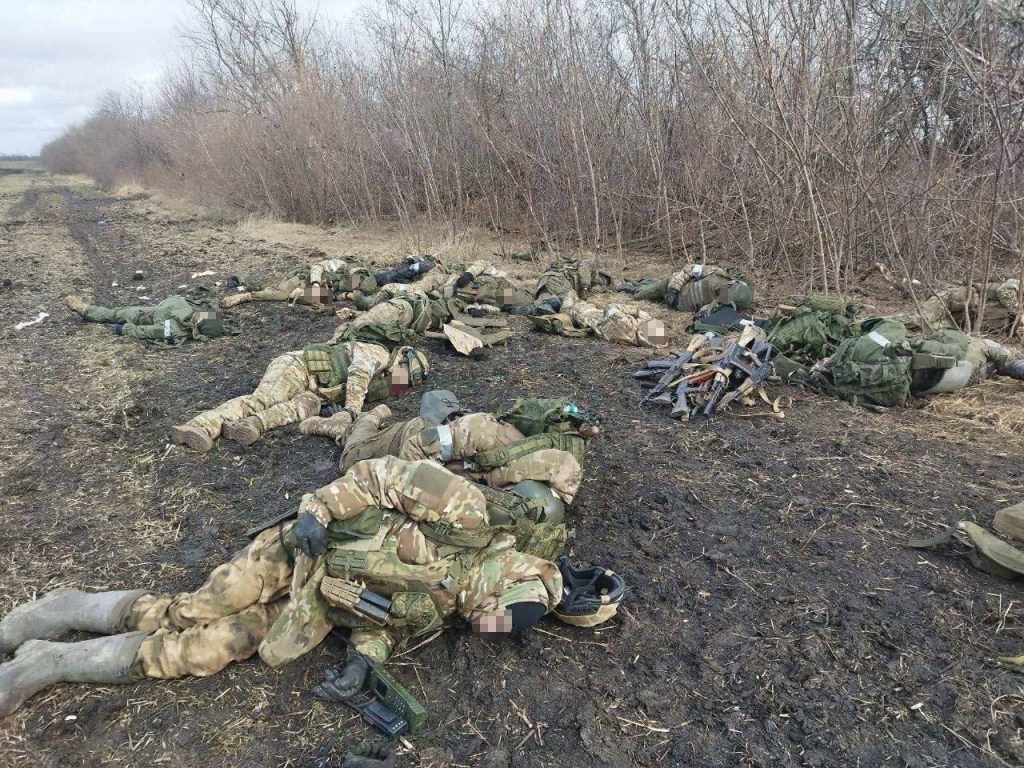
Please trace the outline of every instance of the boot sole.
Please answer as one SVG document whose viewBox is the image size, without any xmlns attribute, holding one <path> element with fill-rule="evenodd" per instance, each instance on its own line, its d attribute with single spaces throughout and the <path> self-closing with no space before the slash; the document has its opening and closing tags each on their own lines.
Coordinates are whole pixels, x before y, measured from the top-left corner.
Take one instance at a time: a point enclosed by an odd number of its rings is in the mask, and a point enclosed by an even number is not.
<svg viewBox="0 0 1024 768">
<path fill-rule="evenodd" d="M 254 433 L 248 429 L 236 426 L 230 422 L 223 425 L 221 431 L 222 437 L 235 442 L 245 447 L 252 445 L 259 440 L 262 435 L 258 433 L 254 435 Z"/>
<path fill-rule="evenodd" d="M 194 431 L 185 427 L 176 426 L 171 428 L 171 438 L 174 443 L 185 446 L 197 452 L 207 452 L 213 448 L 213 440 L 207 434 Z"/>
</svg>

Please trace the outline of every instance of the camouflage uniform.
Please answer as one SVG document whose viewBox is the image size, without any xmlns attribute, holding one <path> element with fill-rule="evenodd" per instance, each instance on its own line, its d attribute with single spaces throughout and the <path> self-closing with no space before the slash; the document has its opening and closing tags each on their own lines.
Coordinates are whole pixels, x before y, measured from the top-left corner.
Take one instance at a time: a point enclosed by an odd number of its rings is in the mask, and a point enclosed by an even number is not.
<svg viewBox="0 0 1024 768">
<path fill-rule="evenodd" d="M 721 268 L 706 265 L 690 264 L 675 272 L 670 278 L 666 287 L 666 301 L 675 297 L 675 302 L 669 302 L 669 306 L 680 311 L 695 312 L 712 303 L 735 304 L 737 309 L 749 309 L 752 305 L 752 292 L 749 282 L 737 273 L 732 274 Z M 734 287 L 747 286 L 742 292 L 742 298 L 733 295 Z"/>
<path fill-rule="evenodd" d="M 600 338 L 616 343 L 645 347 L 662 346 L 667 343 L 664 323 L 640 309 L 638 304 L 611 305 L 603 309 L 585 302 L 574 302 L 566 308 L 564 302 L 562 310 L 572 321 L 576 327 L 588 329 Z"/>
<path fill-rule="evenodd" d="M 438 299 L 412 294 L 397 297 L 378 304 L 353 319 L 338 326 L 331 341 L 346 340 L 375 339 L 407 332 L 411 334 L 420 334 L 427 330 L 438 330 L 457 312 L 464 308 L 464 303 L 457 299 Z"/>
<path fill-rule="evenodd" d="M 319 412 L 322 400 L 335 400 L 341 393 L 341 387 L 322 388 L 309 370 L 304 352 L 296 351 L 281 355 L 273 359 L 253 394 L 235 398 L 194 417 L 186 425 L 202 428 L 213 440 L 218 437 L 225 422 L 256 416 L 265 430 L 299 422 Z M 386 348 L 379 345 L 356 342 L 343 342 L 350 361 L 344 383 L 344 404 L 356 412 L 362 409 L 371 380 L 385 372 L 391 360 L 391 355 Z"/>
<path fill-rule="evenodd" d="M 573 293 L 581 297 L 591 292 L 600 292 L 613 284 L 610 275 L 598 269 L 596 259 L 591 257 L 579 260 L 560 260 L 552 263 L 539 279 L 534 292 L 534 298 L 538 303 L 555 297 L 563 299 Z"/>
<path fill-rule="evenodd" d="M 129 306 L 110 308 L 94 305 L 88 305 L 78 313 L 87 321 L 108 324 L 123 324 L 122 335 L 130 337 L 175 345 L 187 340 L 205 338 L 198 333 L 195 319 L 198 308 L 182 296 L 172 296 L 159 303 L 156 307 L 138 306 Z"/>
<path fill-rule="evenodd" d="M 980 303 L 982 284 L 976 283 L 971 286 L 969 299 L 964 285 L 941 290 L 920 304 L 920 314 L 908 314 L 896 318 L 909 327 L 930 330 L 955 329 L 965 326 L 965 311 L 969 311 L 972 325 L 976 324 L 976 313 Z M 990 284 L 986 296 L 986 305 L 981 327 L 973 330 L 981 332 L 1004 332 L 1009 330 L 1017 316 L 1020 297 L 1018 280 L 1013 279 Z"/>
<path fill-rule="evenodd" d="M 357 418 L 347 435 L 340 463 L 341 472 L 346 472 L 359 461 L 391 455 L 408 461 L 428 459 L 440 463 L 483 484 L 496 489 L 508 488 L 525 479 L 537 480 L 547 483 L 567 504 L 572 502 L 582 481 L 582 468 L 577 458 L 567 451 L 554 448 L 544 448 L 514 459 L 496 468 L 485 471 L 468 470 L 463 464 L 482 452 L 511 445 L 526 438 L 515 426 L 500 421 L 493 414 L 481 412 L 463 415 L 438 428 L 419 417 L 381 429 L 382 423 L 388 415 L 388 409 L 379 406 Z"/>
<path fill-rule="evenodd" d="M 384 662 L 394 648 L 445 623 L 455 612 L 468 620 L 499 607 L 502 595 L 515 588 L 518 600 L 535 600 L 553 608 L 561 598 L 562 578 L 554 563 L 514 551 L 514 537 L 490 529 L 484 496 L 471 483 L 430 462 L 408 462 L 391 457 L 358 463 L 349 473 L 302 499 L 298 512 L 311 514 L 329 528 L 328 553 L 311 565 L 309 576 L 293 596 L 292 523 L 265 531 L 229 562 L 214 570 L 204 585 L 193 593 L 140 596 L 129 610 L 123 629 L 151 632 L 141 643 L 133 669 L 137 676 L 166 679 L 187 675 L 208 676 L 256 652 L 273 667 L 286 663 L 319 644 L 334 625 L 351 627 L 354 646 L 378 663 Z M 371 627 L 357 615 L 327 602 L 331 578 L 351 578 L 392 599 L 392 619 L 386 627 Z M 442 543 L 461 536 L 462 545 Z"/>
<path fill-rule="evenodd" d="M 455 282 L 460 276 L 455 276 L 448 282 L 447 293 L 458 297 L 469 303 L 506 309 L 513 307 L 527 307 L 533 303 L 534 297 L 527 291 L 520 288 L 509 279 L 506 273 L 487 261 L 479 260 L 470 265 L 464 272 L 473 275 L 473 281 L 462 288 L 455 288 Z"/>
<path fill-rule="evenodd" d="M 315 283 L 329 287 L 336 293 L 351 290 L 354 280 L 356 285 L 370 273 L 365 269 L 351 264 L 343 259 L 322 259 L 322 260 L 296 267 L 288 278 L 275 286 L 248 294 L 248 301 L 303 301 L 305 289 Z"/>
</svg>

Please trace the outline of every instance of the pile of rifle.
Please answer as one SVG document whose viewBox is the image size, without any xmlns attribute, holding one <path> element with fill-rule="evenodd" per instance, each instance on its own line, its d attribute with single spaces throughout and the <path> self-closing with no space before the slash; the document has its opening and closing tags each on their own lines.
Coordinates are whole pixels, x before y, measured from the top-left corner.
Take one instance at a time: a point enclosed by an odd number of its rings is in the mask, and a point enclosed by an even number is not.
<svg viewBox="0 0 1024 768">
<path fill-rule="evenodd" d="M 773 403 L 764 392 L 763 384 L 772 374 L 771 360 L 777 353 L 774 347 L 763 339 L 763 335 L 747 328 L 737 337 L 724 338 L 710 332 L 693 336 L 685 350 L 672 358 L 649 360 L 644 368 L 632 374 L 647 391 L 641 400 L 641 406 L 648 403 L 671 406 L 671 417 L 691 420 L 708 416 L 735 403 L 754 406 L 758 396 L 771 406 L 775 414 L 781 413 L 778 399 Z"/>
</svg>

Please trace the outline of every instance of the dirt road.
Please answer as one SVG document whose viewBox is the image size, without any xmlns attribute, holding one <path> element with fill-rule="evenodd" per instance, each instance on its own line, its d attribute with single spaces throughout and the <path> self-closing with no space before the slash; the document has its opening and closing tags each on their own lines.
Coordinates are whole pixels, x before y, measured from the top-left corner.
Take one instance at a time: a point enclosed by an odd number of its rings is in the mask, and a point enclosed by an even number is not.
<svg viewBox="0 0 1024 768">
<path fill-rule="evenodd" d="M 913 408 L 880 415 L 796 391 L 785 420 L 724 418 L 689 427 L 639 409 L 630 374 L 644 354 L 596 342 L 534 335 L 517 319 L 521 334 L 482 363 L 465 360 L 429 342 L 435 385 L 449 387 L 473 407 L 487 408 L 513 395 L 568 395 L 604 414 L 604 433 L 587 456 L 586 481 L 572 510 L 575 559 L 612 566 L 630 585 L 627 607 L 610 626 L 591 632 L 547 621 L 523 643 L 489 642 L 455 631 L 396 661 L 394 672 L 428 704 L 430 724 L 403 765 L 542 766 L 1010 766 L 1024 762 L 1024 672 L 992 660 L 1024 652 L 1020 586 L 975 571 L 958 555 L 904 549 L 901 541 L 958 518 L 988 523 L 997 508 L 1021 500 L 1024 446 L 1022 437 Z M 240 337 L 162 351 L 80 322 L 59 301 L 69 291 L 116 304 L 163 298 L 205 270 L 209 286 L 233 273 L 281 274 L 307 245 L 380 256 L 400 256 L 398 235 L 282 227 L 270 230 L 217 222 L 145 197 L 112 197 L 74 180 L 21 172 L 0 177 L 0 611 L 55 587 L 189 589 L 245 543 L 243 532 L 256 522 L 295 507 L 301 493 L 334 479 L 338 449 L 287 429 L 247 449 L 224 443 L 203 457 L 167 445 L 168 428 L 199 409 L 252 389 L 271 356 L 329 336 L 333 318 L 269 303 L 239 307 Z M 316 702 L 307 691 L 344 652 L 330 643 L 277 673 L 253 659 L 208 679 L 109 687 L 57 686 L 0 725 L 0 765 L 51 766 L 310 766 L 334 742 L 339 748 L 368 734 L 347 710 Z M 395 404 L 398 419 L 414 414 L 418 397 Z M 999 387 L 991 396 L 1024 402 L 1021 392 Z M 39 324 L 13 330 L 42 311 L 50 314 Z"/>
</svg>

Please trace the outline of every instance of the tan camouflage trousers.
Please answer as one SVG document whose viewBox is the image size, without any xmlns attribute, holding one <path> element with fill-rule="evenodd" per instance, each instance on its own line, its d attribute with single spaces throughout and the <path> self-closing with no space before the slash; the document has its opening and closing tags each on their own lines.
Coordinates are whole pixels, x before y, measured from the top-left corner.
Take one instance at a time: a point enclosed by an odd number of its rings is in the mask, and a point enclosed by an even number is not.
<svg viewBox="0 0 1024 768">
<path fill-rule="evenodd" d="M 299 276 L 294 276 L 282 281 L 275 286 L 252 292 L 251 295 L 253 301 L 286 301 L 295 297 L 301 297 L 305 283 Z"/>
<path fill-rule="evenodd" d="M 307 371 L 302 352 L 289 352 L 272 360 L 255 391 L 251 394 L 237 397 L 194 417 L 187 424 L 203 429 L 213 438 L 219 437 L 223 424 L 227 421 L 235 421 L 250 416 L 258 416 L 265 430 L 298 422 L 319 412 L 320 399 L 315 392 L 315 382 Z M 370 377 L 362 374 L 361 369 L 356 372 L 357 381 L 365 380 L 362 391 L 363 399 Z"/>
<path fill-rule="evenodd" d="M 582 482 L 582 468 L 574 456 L 568 452 L 553 448 L 540 450 L 515 460 L 495 469 L 485 472 L 467 473 L 468 477 L 487 486 L 498 489 L 506 489 L 523 480 L 538 480 L 550 486 L 566 504 L 571 504 Z"/>
<path fill-rule="evenodd" d="M 135 602 L 126 621 L 126 629 L 153 632 L 142 643 L 133 670 L 149 678 L 167 679 L 185 676 L 207 676 L 218 672 L 231 662 L 244 660 L 256 653 L 262 640 L 287 604 L 292 575 L 292 569 L 277 526 L 264 532 L 229 562 L 217 567 L 199 590 L 172 595 L 145 595 Z"/>
<path fill-rule="evenodd" d="M 641 329 L 641 325 L 649 322 L 653 318 L 634 304 L 611 305 L 604 310 L 584 302 L 578 302 L 564 310 L 571 318 L 576 326 L 589 329 L 597 336 L 611 342 L 630 345 L 648 347 L 653 346 Z"/>
<path fill-rule="evenodd" d="M 378 406 L 359 416 L 352 426 L 345 438 L 345 443 L 339 465 L 340 472 L 345 473 L 355 464 L 363 460 L 391 455 L 407 460 L 416 460 L 430 458 L 422 449 L 420 434 L 429 425 L 419 417 L 406 422 L 398 422 L 381 431 L 382 422 L 390 416 L 390 410 L 385 407 Z"/>
</svg>

